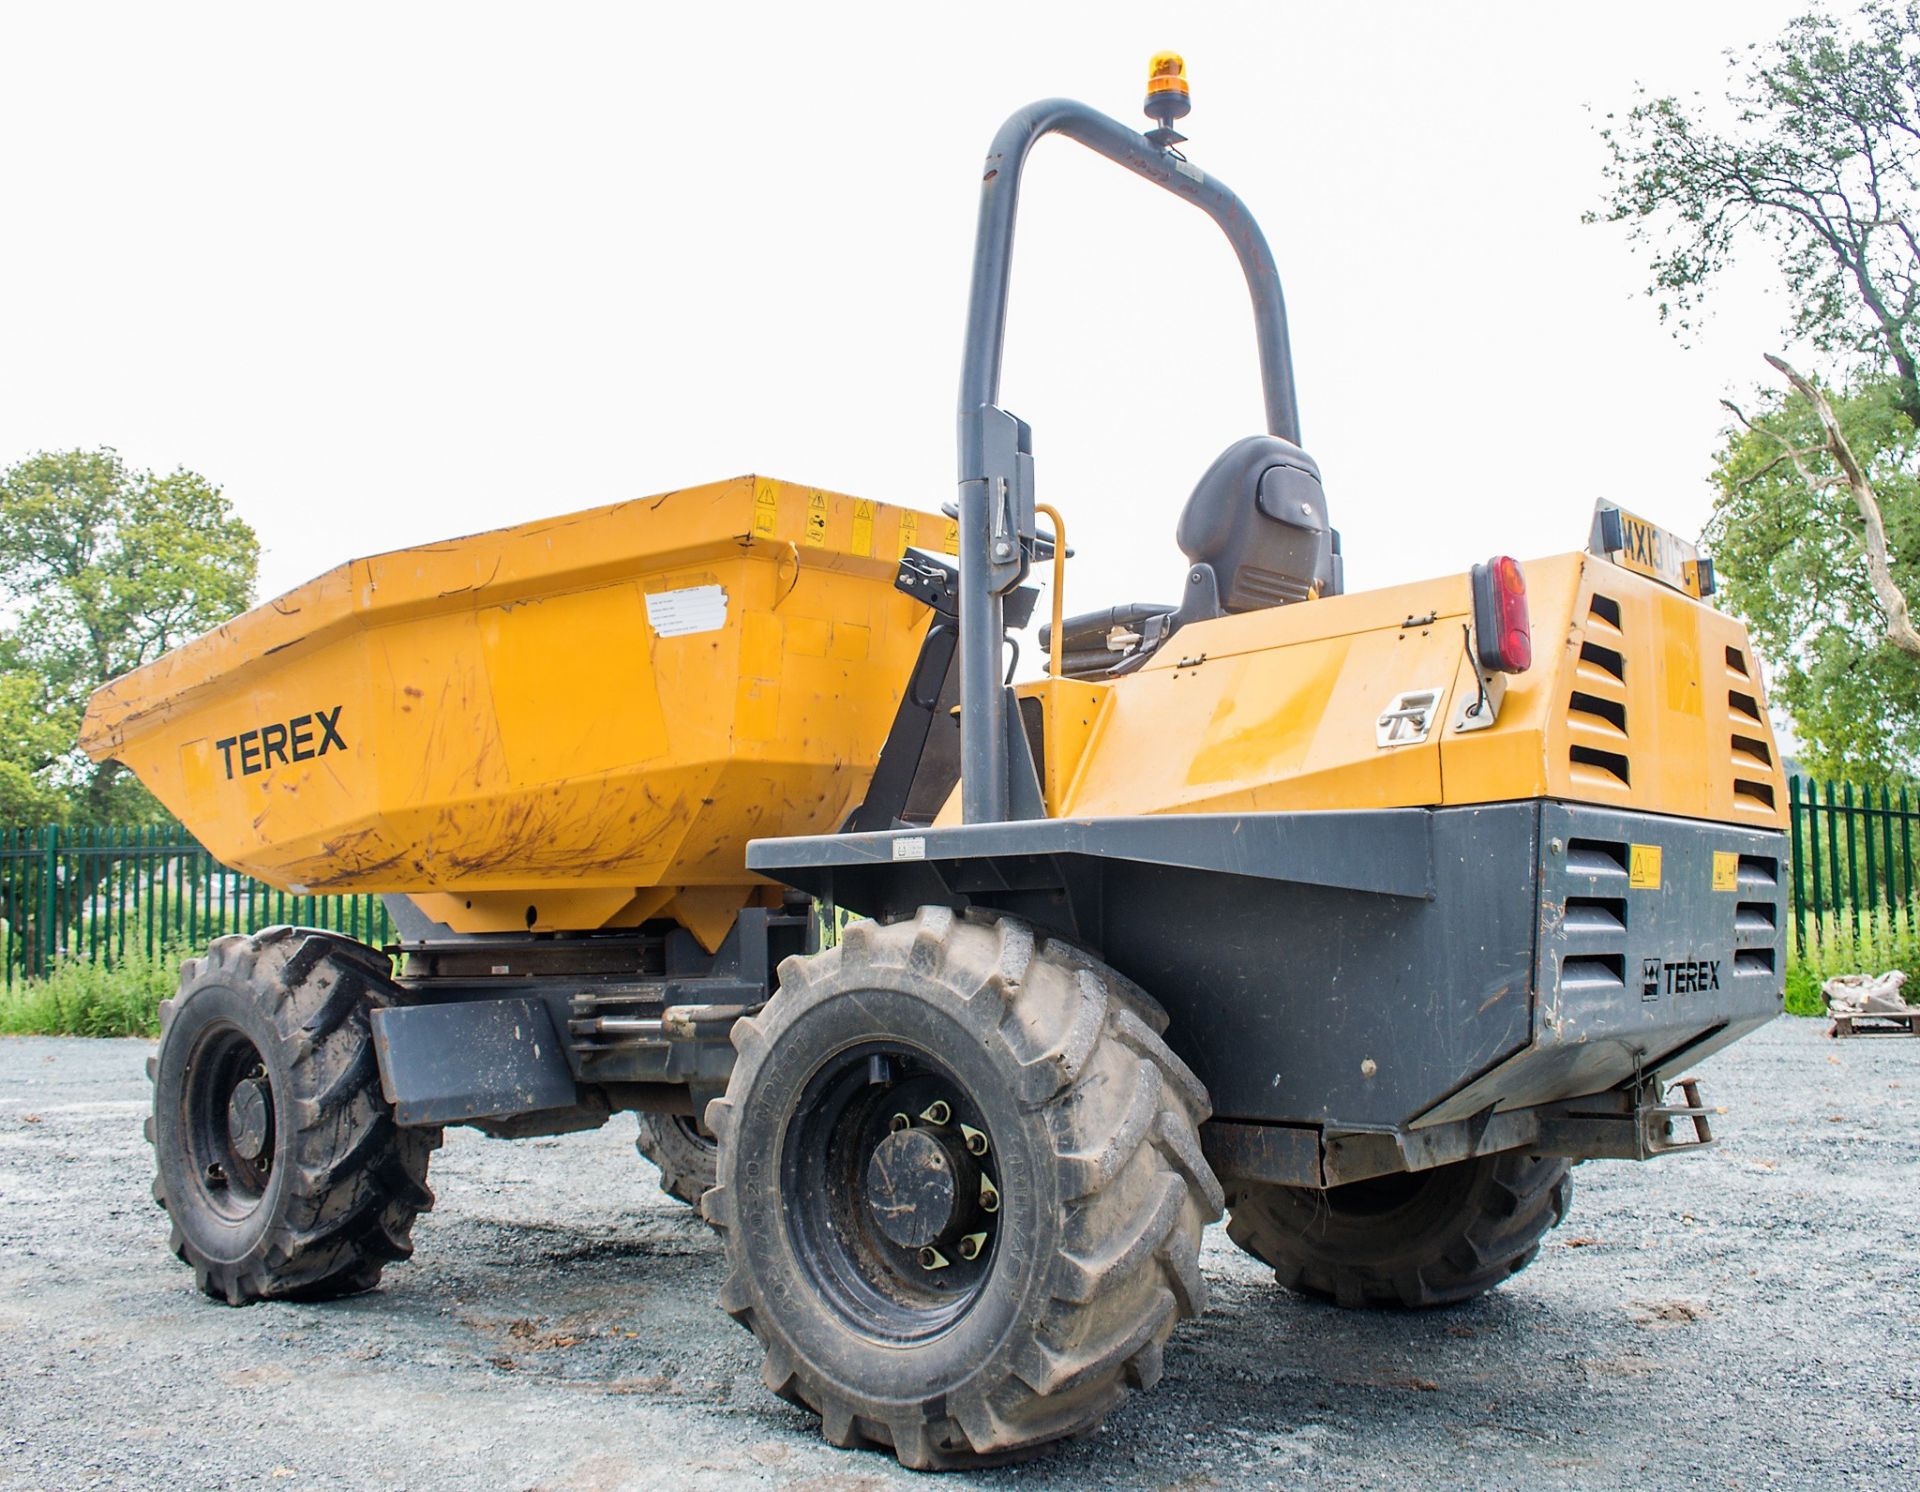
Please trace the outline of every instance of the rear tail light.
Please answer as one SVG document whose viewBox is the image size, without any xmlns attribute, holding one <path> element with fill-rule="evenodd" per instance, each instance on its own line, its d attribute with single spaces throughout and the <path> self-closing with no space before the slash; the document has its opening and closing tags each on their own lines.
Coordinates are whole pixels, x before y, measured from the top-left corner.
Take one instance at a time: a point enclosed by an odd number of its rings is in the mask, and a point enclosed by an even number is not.
<svg viewBox="0 0 1920 1492">
<path fill-rule="evenodd" d="M 1477 660 L 1483 669 L 1505 673 L 1522 673 L 1530 666 L 1532 658 L 1530 623 L 1524 574 L 1518 561 L 1502 555 L 1472 569 L 1471 575 Z"/>
</svg>

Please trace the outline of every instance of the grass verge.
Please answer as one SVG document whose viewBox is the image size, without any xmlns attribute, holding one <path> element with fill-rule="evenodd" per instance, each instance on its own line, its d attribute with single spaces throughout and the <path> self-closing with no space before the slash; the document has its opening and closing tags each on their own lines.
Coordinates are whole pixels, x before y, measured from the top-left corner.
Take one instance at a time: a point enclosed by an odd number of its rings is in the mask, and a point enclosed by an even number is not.
<svg viewBox="0 0 1920 1492">
<path fill-rule="evenodd" d="M 1786 978 L 1786 1009 L 1789 1014 L 1818 1017 L 1826 1013 L 1820 985 L 1827 979 L 1849 973 L 1879 974 L 1896 968 L 1910 975 L 1906 993 L 1909 1003 L 1920 1002 L 1920 904 L 1897 914 L 1878 909 L 1862 914 L 1857 929 L 1848 918 L 1837 919 L 1823 937 L 1810 938 L 1804 946 L 1791 949 Z"/>
<path fill-rule="evenodd" d="M 158 1029 L 157 1004 L 176 989 L 181 951 L 165 948 L 150 958 L 137 948 L 112 967 L 78 960 L 60 962 L 47 978 L 22 981 L 0 995 L 0 1035 L 74 1035 L 98 1037 L 154 1036 Z"/>
</svg>

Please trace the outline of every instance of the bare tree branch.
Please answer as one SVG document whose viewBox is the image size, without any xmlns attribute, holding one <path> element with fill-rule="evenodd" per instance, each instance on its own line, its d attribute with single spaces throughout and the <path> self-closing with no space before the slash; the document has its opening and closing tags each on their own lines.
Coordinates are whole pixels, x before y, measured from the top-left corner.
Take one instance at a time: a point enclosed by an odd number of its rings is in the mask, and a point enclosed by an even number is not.
<svg viewBox="0 0 1920 1492">
<path fill-rule="evenodd" d="M 1920 631 L 1914 627 L 1908 601 L 1892 577 L 1888 553 L 1888 543 L 1881 509 L 1868 476 L 1846 439 L 1835 414 L 1825 395 L 1778 355 L 1767 354 L 1765 359 L 1813 408 L 1825 433 L 1825 447 L 1841 471 L 1863 521 L 1863 544 L 1870 581 L 1886 622 L 1888 639 L 1901 650 L 1920 657 Z M 1812 480 L 1801 456 L 1794 454 L 1794 464 L 1805 479 Z"/>
<path fill-rule="evenodd" d="M 1794 446 L 1778 432 L 1753 421 L 1733 402 L 1724 398 L 1719 402 L 1736 417 L 1744 428 L 1774 440 L 1783 447 L 1781 454 L 1742 480 L 1741 486 L 1745 487 L 1764 478 L 1783 463 L 1791 462 L 1805 484 L 1818 490 L 1830 490 L 1842 484 L 1838 479 L 1821 477 L 1811 471 L 1805 463 L 1805 458 L 1826 447 L 1803 448 Z"/>
</svg>

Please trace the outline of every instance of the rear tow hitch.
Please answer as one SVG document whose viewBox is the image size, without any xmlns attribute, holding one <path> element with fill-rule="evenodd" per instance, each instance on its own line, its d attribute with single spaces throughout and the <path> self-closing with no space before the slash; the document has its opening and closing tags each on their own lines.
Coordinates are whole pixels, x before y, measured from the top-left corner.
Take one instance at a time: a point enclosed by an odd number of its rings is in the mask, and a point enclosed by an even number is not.
<svg viewBox="0 0 1920 1492">
<path fill-rule="evenodd" d="M 1587 1159 L 1647 1159 L 1660 1154 L 1704 1148 L 1715 1143 L 1709 1118 L 1714 1111 L 1702 1101 L 1698 1077 L 1690 1075 L 1665 1083 L 1653 1078 L 1602 1093 L 1549 1106 L 1541 1112 L 1539 1153 Z"/>
<path fill-rule="evenodd" d="M 1706 1147 L 1714 1143 L 1709 1117 L 1710 1110 L 1701 1103 L 1699 1078 L 1691 1075 L 1675 1080 L 1669 1087 L 1667 1103 L 1642 1108 L 1640 1112 L 1647 1153 L 1653 1155 L 1671 1151 Z M 1693 1132 L 1692 1138 L 1683 1138 L 1678 1127 L 1685 1121 L 1691 1121 Z M 1671 1102 L 1674 1090 L 1678 1090 L 1683 1102 L 1676 1104 Z M 1657 1085 L 1649 1084 L 1641 1091 L 1650 1097 Z"/>
</svg>

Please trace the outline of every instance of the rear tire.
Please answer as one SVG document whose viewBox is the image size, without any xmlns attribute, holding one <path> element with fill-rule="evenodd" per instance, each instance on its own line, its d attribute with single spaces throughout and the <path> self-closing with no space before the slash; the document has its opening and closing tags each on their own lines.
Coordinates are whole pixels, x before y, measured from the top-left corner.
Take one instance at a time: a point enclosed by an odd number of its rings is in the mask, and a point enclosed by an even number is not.
<svg viewBox="0 0 1920 1492">
<path fill-rule="evenodd" d="M 1428 1308 L 1471 1300 L 1517 1273 L 1535 1258 L 1544 1234 L 1565 1219 L 1573 1187 L 1567 1160 L 1506 1152 L 1416 1172 L 1386 1176 L 1326 1190 L 1259 1184 L 1237 1185 L 1229 1199 L 1229 1236 L 1240 1248 L 1272 1267 L 1281 1286 L 1352 1308 Z"/>
<path fill-rule="evenodd" d="M 890 1447 L 903 1465 L 924 1470 L 1011 1461 L 1096 1427 L 1131 1387 L 1148 1387 L 1160 1377 L 1163 1345 L 1177 1322 L 1203 1309 L 1200 1237 L 1223 1203 L 1197 1138 L 1210 1107 L 1202 1086 L 1159 1038 L 1166 1016 L 1123 978 L 1014 920 L 963 919 L 941 907 L 896 925 L 852 924 L 836 949 L 782 963 L 780 989 L 762 1014 L 734 1026 L 737 1059 L 726 1097 L 709 1105 L 707 1121 L 721 1141 L 719 1180 L 704 1209 L 723 1236 L 729 1268 L 721 1303 L 765 1345 L 764 1382 L 777 1394 L 820 1414 L 830 1443 Z"/>
<path fill-rule="evenodd" d="M 668 1195 L 698 1210 L 703 1195 L 716 1184 L 718 1144 L 691 1116 L 666 1114 L 640 1113 L 635 1144 L 639 1154 L 659 1168 L 661 1189 Z"/>
<path fill-rule="evenodd" d="M 387 1263 L 410 1257 L 412 1221 L 434 1201 L 426 1183 L 429 1153 L 440 1144 L 441 1130 L 397 1127 L 382 1094 L 368 1013 L 394 993 L 386 957 L 362 945 L 322 932 L 280 926 L 254 935 L 221 937 L 203 957 L 183 963 L 178 994 L 160 1005 L 160 1047 L 148 1063 L 155 1105 L 145 1131 L 157 1154 L 154 1197 L 171 1218 L 170 1248 L 188 1264 L 205 1294 L 236 1306 L 263 1299 L 325 1299 L 373 1289 Z"/>
</svg>

